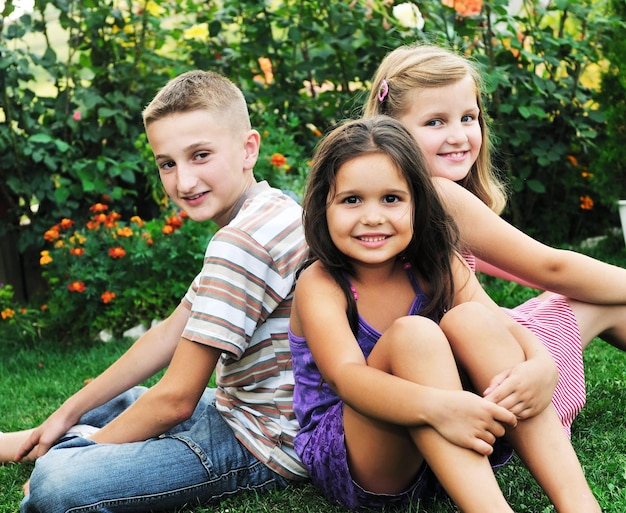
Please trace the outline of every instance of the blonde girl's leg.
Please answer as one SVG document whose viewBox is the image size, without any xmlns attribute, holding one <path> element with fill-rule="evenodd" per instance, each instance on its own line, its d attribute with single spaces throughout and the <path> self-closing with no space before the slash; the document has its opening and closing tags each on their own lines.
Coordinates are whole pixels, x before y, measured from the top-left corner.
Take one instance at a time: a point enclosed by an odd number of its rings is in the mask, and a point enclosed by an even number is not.
<svg viewBox="0 0 626 513">
<path fill-rule="evenodd" d="M 626 305 L 604 305 L 585 303 L 568 298 L 566 298 L 577 320 L 581 336 L 582 348 L 585 349 L 595 337 L 599 337 L 606 342 L 622 351 L 626 351 Z"/>
<path fill-rule="evenodd" d="M 344 426 L 349 463 L 353 478 L 364 488 L 374 493 L 398 493 L 406 489 L 413 481 L 425 458 L 449 495 L 465 513 L 511 512 L 494 477 L 488 458 L 468 449 L 464 449 L 449 442 L 430 427 L 408 429 L 371 419 L 346 406 L 344 410 Z M 446 338 L 437 325 L 425 318 L 414 316 L 397 320 L 377 343 L 368 359 L 368 364 L 390 374 L 424 385 L 451 390 L 462 390 L 457 368 Z"/>
<path fill-rule="evenodd" d="M 0 463 L 15 462 L 15 456 L 23 443 L 26 442 L 30 435 L 35 430 L 33 429 L 4 433 L 0 433 Z M 30 455 L 25 458 L 21 461 L 31 461 L 36 459 Z"/>
<path fill-rule="evenodd" d="M 577 457 L 552 405 L 531 419 L 519 420 L 517 428 L 507 430 L 507 436 L 524 463 L 548 496 L 558 512 L 598 513 L 600 509 L 589 487 Z M 442 328 L 450 340 L 457 361 L 466 370 L 476 389 L 485 389 L 491 377 L 503 370 L 522 361 L 525 357 L 518 343 L 496 316 L 482 305 L 471 303 L 466 303 L 450 311 L 442 322 Z"/>
</svg>

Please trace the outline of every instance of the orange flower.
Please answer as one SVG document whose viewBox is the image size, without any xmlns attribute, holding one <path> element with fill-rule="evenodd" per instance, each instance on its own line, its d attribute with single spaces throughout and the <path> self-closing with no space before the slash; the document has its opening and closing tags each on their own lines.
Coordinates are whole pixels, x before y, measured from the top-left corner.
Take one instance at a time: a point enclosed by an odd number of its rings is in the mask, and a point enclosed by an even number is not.
<svg viewBox="0 0 626 513">
<path fill-rule="evenodd" d="M 49 251 L 45 250 L 40 252 L 41 257 L 40 258 L 40 265 L 46 265 L 52 262 L 53 260 L 50 256 Z"/>
<path fill-rule="evenodd" d="M 0 314 L 3 320 L 10 319 L 14 317 L 15 312 L 14 310 L 10 308 L 7 308 L 1 311 Z"/>
<path fill-rule="evenodd" d="M 85 253 L 85 249 L 80 247 L 74 247 L 70 249 L 70 254 L 77 256 L 80 256 L 84 254 Z"/>
<path fill-rule="evenodd" d="M 44 235 L 44 239 L 49 242 L 52 242 L 59 238 L 59 232 L 57 227 L 53 227 L 45 232 Z"/>
<path fill-rule="evenodd" d="M 96 215 L 93 218 L 94 221 L 99 224 L 103 224 L 107 222 L 107 218 L 106 214 L 101 213 Z"/>
<path fill-rule="evenodd" d="M 47 304 L 42 304 L 40 308 L 41 311 L 46 311 L 48 308 Z"/>
<path fill-rule="evenodd" d="M 593 209 L 594 203 L 593 199 L 588 195 L 586 195 L 580 197 L 580 208 L 584 210 L 589 210 Z"/>
<path fill-rule="evenodd" d="M 118 246 L 119 247 L 110 248 L 108 251 L 109 256 L 114 259 L 121 258 L 125 256 L 126 252 L 123 248 Z"/>
<path fill-rule="evenodd" d="M 108 210 L 108 206 L 104 204 L 100 203 L 97 203 L 90 207 L 91 212 L 92 211 L 98 213 L 98 212 L 102 212 Z"/>
<path fill-rule="evenodd" d="M 133 234 L 133 232 L 131 228 L 129 227 L 124 227 L 122 228 L 118 228 L 117 232 L 117 236 L 118 235 L 122 237 L 131 237 Z"/>
<path fill-rule="evenodd" d="M 63 229 L 67 229 L 71 227 L 74 223 L 71 219 L 65 218 L 63 219 L 62 219 L 60 223 L 60 227 Z"/>
<path fill-rule="evenodd" d="M 107 304 L 113 300 L 116 296 L 116 294 L 107 290 L 101 296 L 103 303 Z"/>
<path fill-rule="evenodd" d="M 473 16 L 480 14 L 483 4 L 482 0 L 442 0 L 442 4 L 448 7 L 453 7 L 458 15 L 466 17 Z"/>
<path fill-rule="evenodd" d="M 71 292 L 76 292 L 80 293 L 84 292 L 85 288 L 85 286 L 84 282 L 75 281 L 69 284 L 68 285 L 68 290 Z"/>
<path fill-rule="evenodd" d="M 182 219 L 179 217 L 175 215 L 169 217 L 166 221 L 166 225 L 170 226 L 174 229 L 180 228 L 182 225 Z"/>
<path fill-rule="evenodd" d="M 286 164 L 286 160 L 285 156 L 279 153 L 274 153 L 271 157 L 270 164 L 278 168 L 283 166 Z"/>
<path fill-rule="evenodd" d="M 142 233 L 142 239 L 145 240 L 148 245 L 152 245 L 153 243 L 153 241 L 150 233 L 146 232 Z"/>
<path fill-rule="evenodd" d="M 582 171 L 581 174 L 582 177 L 586 179 L 593 178 L 594 174 L 586 171 Z"/>
<path fill-rule="evenodd" d="M 168 224 L 163 227 L 162 232 L 163 234 L 168 235 L 174 232 L 174 228 L 170 225 Z"/>
<path fill-rule="evenodd" d="M 578 162 L 576 157 L 572 155 L 567 155 L 566 157 L 572 166 L 576 167 L 578 166 Z"/>
<path fill-rule="evenodd" d="M 130 219 L 131 222 L 136 224 L 140 227 L 143 227 L 145 223 L 144 222 L 139 216 L 135 215 L 136 216 L 132 216 Z"/>
</svg>

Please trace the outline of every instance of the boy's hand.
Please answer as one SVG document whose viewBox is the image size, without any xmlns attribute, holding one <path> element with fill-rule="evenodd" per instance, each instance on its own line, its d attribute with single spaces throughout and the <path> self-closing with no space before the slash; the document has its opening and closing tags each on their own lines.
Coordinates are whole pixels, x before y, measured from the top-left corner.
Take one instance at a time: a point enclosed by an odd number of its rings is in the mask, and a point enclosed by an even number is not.
<svg viewBox="0 0 626 513">
<path fill-rule="evenodd" d="M 491 381 L 488 388 L 483 392 L 483 397 L 515 414 L 518 419 L 526 419 L 534 416 L 541 412 L 550 404 L 557 380 L 541 359 L 532 359 L 521 363 L 498 374 Z"/>
<path fill-rule="evenodd" d="M 473 393 L 464 391 L 443 391 L 445 395 L 440 403 L 441 409 L 437 416 L 437 421 L 433 422 L 432 426 L 441 435 L 450 442 L 461 447 L 473 450 L 481 455 L 488 456 L 493 452 L 493 445 L 497 438 L 505 435 L 505 426 L 513 427 L 517 426 L 517 417 L 505 408 L 484 399 Z"/>
<path fill-rule="evenodd" d="M 15 460 L 19 461 L 27 456 L 32 452 L 32 456 L 36 458 L 42 456 L 72 427 L 73 423 L 66 420 L 56 411 L 38 427 L 34 429 L 29 437 L 18 450 Z"/>
</svg>

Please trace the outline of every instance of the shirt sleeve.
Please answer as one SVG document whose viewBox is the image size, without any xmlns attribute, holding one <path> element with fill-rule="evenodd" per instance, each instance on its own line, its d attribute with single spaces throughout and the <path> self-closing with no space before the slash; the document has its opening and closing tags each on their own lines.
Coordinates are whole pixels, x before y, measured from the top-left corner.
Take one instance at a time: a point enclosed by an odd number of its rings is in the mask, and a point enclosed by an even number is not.
<svg viewBox="0 0 626 513">
<path fill-rule="evenodd" d="M 238 359 L 244 353 L 253 334 L 283 298 L 274 296 L 271 291 L 272 275 L 276 273 L 273 259 L 266 249 L 246 232 L 235 228 L 224 227 L 214 235 L 206 250 L 203 268 L 193 282 L 183 300 L 183 304 L 191 310 L 190 318 L 183 333 L 184 338 L 220 349 Z"/>
</svg>

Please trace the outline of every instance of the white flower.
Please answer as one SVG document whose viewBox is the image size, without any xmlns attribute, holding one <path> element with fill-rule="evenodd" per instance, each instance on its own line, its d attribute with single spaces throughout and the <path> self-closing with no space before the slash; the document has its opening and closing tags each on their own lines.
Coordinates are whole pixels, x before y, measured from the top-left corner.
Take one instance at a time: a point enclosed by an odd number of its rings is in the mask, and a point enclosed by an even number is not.
<svg viewBox="0 0 626 513">
<path fill-rule="evenodd" d="M 398 21 L 401 26 L 408 28 L 422 30 L 424 26 L 424 20 L 421 13 L 416 5 L 410 2 L 406 2 L 394 6 L 392 11 L 394 16 Z"/>
</svg>

